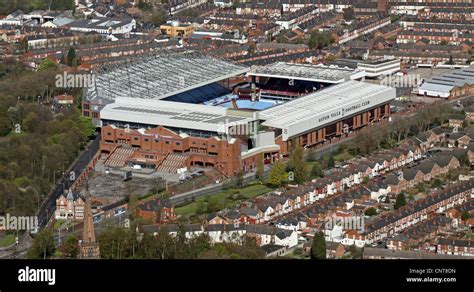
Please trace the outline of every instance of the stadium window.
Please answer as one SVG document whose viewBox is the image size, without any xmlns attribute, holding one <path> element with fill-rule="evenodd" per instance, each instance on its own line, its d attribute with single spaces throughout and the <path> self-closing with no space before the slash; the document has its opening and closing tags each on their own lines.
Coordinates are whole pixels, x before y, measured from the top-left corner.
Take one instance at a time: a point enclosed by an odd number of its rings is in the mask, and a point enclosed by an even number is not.
<svg viewBox="0 0 474 292">
<path fill-rule="evenodd" d="M 176 145 L 179 146 L 182 144 L 180 142 L 176 142 Z"/>
<path fill-rule="evenodd" d="M 147 138 L 145 138 L 144 141 L 147 142 L 150 140 Z"/>
<path fill-rule="evenodd" d="M 158 139 L 153 140 L 157 143 L 161 141 Z"/>
<path fill-rule="evenodd" d="M 170 144 L 170 141 L 165 141 L 165 144 Z"/>
<path fill-rule="evenodd" d="M 211 145 L 211 148 L 215 148 L 217 146 L 215 145 Z"/>
<path fill-rule="evenodd" d="M 134 140 L 137 141 L 140 139 L 137 137 L 135 137 Z"/>
</svg>

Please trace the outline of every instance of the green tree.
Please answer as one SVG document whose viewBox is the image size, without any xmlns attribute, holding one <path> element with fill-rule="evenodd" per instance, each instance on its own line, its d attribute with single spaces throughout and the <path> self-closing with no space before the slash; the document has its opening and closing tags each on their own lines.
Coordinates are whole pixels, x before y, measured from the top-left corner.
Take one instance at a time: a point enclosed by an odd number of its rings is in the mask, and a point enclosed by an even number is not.
<svg viewBox="0 0 474 292">
<path fill-rule="evenodd" d="M 371 207 L 372 208 L 369 208 L 364 212 L 366 216 L 374 216 L 378 213 L 377 212 L 375 208 Z"/>
<path fill-rule="evenodd" d="M 306 156 L 306 160 L 309 162 L 314 162 L 318 160 L 318 154 L 316 150 L 314 149 L 309 149 L 307 152 Z"/>
<path fill-rule="evenodd" d="M 207 207 L 207 210 L 209 213 L 218 211 L 223 209 L 224 207 L 224 205 L 221 199 L 221 198 L 214 196 L 209 199 Z"/>
<path fill-rule="evenodd" d="M 197 215 L 204 214 L 208 211 L 207 210 L 206 204 L 202 201 L 198 201 L 196 209 L 196 213 Z"/>
<path fill-rule="evenodd" d="M 442 185 L 442 181 L 439 179 L 435 179 L 432 184 L 432 187 L 435 188 L 440 188 Z"/>
<path fill-rule="evenodd" d="M 79 248 L 78 241 L 76 237 L 72 235 L 68 237 L 64 244 L 62 245 L 60 249 L 64 258 L 77 258 L 77 257 L 79 253 Z"/>
<path fill-rule="evenodd" d="M 307 164 L 304 158 L 304 152 L 303 148 L 299 145 L 298 144 L 291 154 L 290 157 L 289 163 L 288 163 L 290 170 L 294 172 L 294 182 L 298 184 L 303 183 L 308 177 L 308 169 Z"/>
<path fill-rule="evenodd" d="M 327 162 L 327 166 L 328 168 L 332 168 L 335 167 L 335 160 L 333 154 L 331 153 L 328 158 Z"/>
<path fill-rule="evenodd" d="M 466 210 L 462 212 L 461 216 L 461 220 L 463 221 L 467 221 L 470 217 L 470 215 L 468 211 Z"/>
<path fill-rule="evenodd" d="M 135 258 L 138 250 L 138 244 L 137 237 L 134 231 L 125 228 L 119 227 L 109 226 L 100 233 L 98 237 L 98 241 L 100 245 L 100 254 L 102 259 L 118 259 Z"/>
<path fill-rule="evenodd" d="M 46 58 L 44 59 L 43 59 L 39 66 L 38 70 L 43 71 L 45 70 L 56 69 L 58 68 L 56 63 L 53 61 L 47 58 Z"/>
<path fill-rule="evenodd" d="M 399 193 L 396 198 L 396 201 L 394 207 L 396 209 L 398 209 L 406 205 L 406 201 L 405 194 L 403 193 Z"/>
<path fill-rule="evenodd" d="M 323 171 L 320 164 L 319 163 L 315 163 L 312 167 L 311 172 L 311 178 L 318 178 L 323 177 Z"/>
<path fill-rule="evenodd" d="M 326 259 L 326 243 L 324 235 L 322 232 L 319 232 L 314 235 L 311 251 L 311 259 Z"/>
<path fill-rule="evenodd" d="M 287 178 L 287 174 L 285 170 L 285 166 L 282 162 L 278 161 L 276 162 L 275 162 L 270 172 L 268 177 L 267 184 L 273 187 L 279 187 L 283 185 L 286 182 Z"/>
<path fill-rule="evenodd" d="M 256 179 L 260 181 L 264 180 L 263 179 L 264 174 L 264 170 L 263 157 L 259 157 L 259 160 L 258 158 L 256 168 L 255 179 Z"/>
<path fill-rule="evenodd" d="M 235 186 L 240 187 L 242 187 L 243 183 L 243 174 L 240 170 L 235 176 Z"/>
<path fill-rule="evenodd" d="M 323 32 L 313 31 L 310 36 L 308 43 L 308 45 L 310 49 L 316 49 L 320 50 L 329 45 L 333 43 L 334 43 L 335 40 L 331 33 L 325 32 Z"/>
<path fill-rule="evenodd" d="M 70 47 L 67 56 L 67 65 L 71 67 L 74 65 L 78 66 L 77 65 L 77 60 L 76 51 L 74 47 Z"/>
<path fill-rule="evenodd" d="M 56 250 L 53 233 L 48 230 L 44 230 L 37 234 L 29 251 L 28 250 L 27 257 L 30 259 L 45 259 L 49 258 L 54 255 Z"/>
</svg>

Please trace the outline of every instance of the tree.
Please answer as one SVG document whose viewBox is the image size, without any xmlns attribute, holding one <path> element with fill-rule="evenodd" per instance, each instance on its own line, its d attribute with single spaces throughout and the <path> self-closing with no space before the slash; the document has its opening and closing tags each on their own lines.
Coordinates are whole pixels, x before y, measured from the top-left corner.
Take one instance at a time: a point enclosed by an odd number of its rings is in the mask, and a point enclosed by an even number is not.
<svg viewBox="0 0 474 292">
<path fill-rule="evenodd" d="M 454 62 L 453 57 L 451 54 L 447 63 L 449 65 L 454 65 Z"/>
<path fill-rule="evenodd" d="M 28 252 L 27 257 L 31 259 L 45 259 L 49 258 L 54 255 L 56 249 L 54 241 L 54 237 L 51 231 L 47 230 L 43 230 L 42 232 L 38 233 L 33 242 L 32 246 Z"/>
<path fill-rule="evenodd" d="M 442 185 L 442 181 L 439 179 L 435 179 L 432 184 L 432 187 L 435 188 L 440 188 Z"/>
<path fill-rule="evenodd" d="M 325 47 L 333 43 L 335 40 L 331 33 L 325 32 L 323 32 L 313 31 L 310 36 L 308 43 L 308 45 L 310 49 L 316 49 L 320 50 Z"/>
<path fill-rule="evenodd" d="M 204 202 L 202 201 L 198 201 L 196 209 L 196 213 L 197 215 L 204 214 L 207 212 L 207 208 Z"/>
<path fill-rule="evenodd" d="M 270 172 L 268 177 L 267 184 L 273 187 L 279 187 L 285 183 L 287 178 L 287 174 L 285 171 L 285 166 L 282 162 L 278 161 L 276 162 L 275 162 Z"/>
<path fill-rule="evenodd" d="M 370 216 L 368 217 L 374 216 L 378 213 L 377 212 L 375 208 L 371 207 L 372 208 L 369 208 L 364 212 L 366 216 Z"/>
<path fill-rule="evenodd" d="M 335 160 L 333 154 L 331 153 L 328 158 L 327 162 L 327 166 L 328 168 L 332 168 L 335 167 Z"/>
<path fill-rule="evenodd" d="M 307 164 L 304 158 L 304 153 L 303 148 L 299 145 L 298 144 L 292 153 L 291 152 L 289 163 L 288 163 L 290 170 L 294 172 L 294 182 L 298 184 L 302 183 L 306 180 L 308 176 L 307 174 L 308 170 L 307 168 Z"/>
<path fill-rule="evenodd" d="M 110 226 L 106 228 L 100 233 L 98 237 L 98 241 L 100 245 L 100 255 L 102 259 L 118 259 L 135 258 L 138 250 L 138 244 L 137 237 L 134 230 L 126 229 L 126 228 Z"/>
<path fill-rule="evenodd" d="M 67 65 L 71 67 L 75 64 L 77 67 L 77 60 L 76 51 L 74 47 L 70 47 L 70 48 L 67 55 Z"/>
<path fill-rule="evenodd" d="M 403 193 L 399 193 L 396 198 L 396 201 L 394 207 L 396 209 L 398 209 L 406 205 L 406 201 L 405 194 Z"/>
<path fill-rule="evenodd" d="M 256 171 L 255 175 L 255 179 L 262 181 L 263 179 L 264 174 L 264 170 L 263 157 L 260 157 L 257 161 Z"/>
<path fill-rule="evenodd" d="M 240 170 L 235 176 L 235 186 L 238 187 L 242 187 L 243 183 L 243 174 Z"/>
<path fill-rule="evenodd" d="M 323 171 L 320 164 L 319 163 L 315 163 L 312 167 L 311 172 L 311 178 L 318 178 L 323 177 Z"/>
<path fill-rule="evenodd" d="M 306 160 L 309 162 L 313 162 L 318 160 L 318 154 L 316 150 L 314 149 L 309 149 L 307 152 L 306 156 Z"/>
<path fill-rule="evenodd" d="M 26 37 L 22 38 L 19 42 L 19 49 L 20 49 L 22 53 L 24 53 L 28 52 L 29 48 L 28 43 L 28 39 L 29 38 Z"/>
<path fill-rule="evenodd" d="M 466 221 L 470 218 L 470 216 L 469 211 L 466 210 L 462 212 L 461 216 L 461 220 L 465 222 Z"/>
<path fill-rule="evenodd" d="M 317 232 L 319 233 L 316 233 L 313 239 L 313 242 L 311 250 L 311 259 L 326 259 L 326 243 L 324 235 L 322 232 Z"/>
<path fill-rule="evenodd" d="M 353 7 L 350 7 L 343 9 L 343 16 L 346 21 L 349 21 L 354 19 L 354 11 Z"/>
<path fill-rule="evenodd" d="M 45 59 L 44 58 L 40 64 L 38 69 L 41 71 L 53 69 L 57 69 L 58 68 L 56 63 L 50 59 L 46 58 Z"/>
<path fill-rule="evenodd" d="M 209 199 L 207 206 L 207 211 L 210 212 L 215 212 L 220 210 L 224 208 L 224 205 L 220 197 L 214 196 Z"/>
<path fill-rule="evenodd" d="M 62 245 L 60 249 L 64 258 L 77 258 L 77 257 L 79 253 L 79 248 L 78 241 L 76 237 L 72 235 L 68 237 L 64 244 Z"/>
</svg>

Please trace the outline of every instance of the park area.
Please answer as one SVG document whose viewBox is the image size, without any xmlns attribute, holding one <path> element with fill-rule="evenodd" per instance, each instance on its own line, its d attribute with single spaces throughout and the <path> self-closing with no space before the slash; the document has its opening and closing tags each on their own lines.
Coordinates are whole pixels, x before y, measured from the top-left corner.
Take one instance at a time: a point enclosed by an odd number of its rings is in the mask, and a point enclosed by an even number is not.
<svg viewBox="0 0 474 292">
<path fill-rule="evenodd" d="M 254 184 L 238 189 L 234 189 L 224 190 L 213 195 L 204 196 L 195 200 L 195 201 L 179 206 L 175 209 L 175 214 L 183 216 L 187 216 L 195 214 L 202 214 L 209 213 L 221 210 L 225 208 L 231 208 L 236 206 L 242 202 L 256 197 L 272 191 L 273 189 L 261 184 Z"/>
</svg>

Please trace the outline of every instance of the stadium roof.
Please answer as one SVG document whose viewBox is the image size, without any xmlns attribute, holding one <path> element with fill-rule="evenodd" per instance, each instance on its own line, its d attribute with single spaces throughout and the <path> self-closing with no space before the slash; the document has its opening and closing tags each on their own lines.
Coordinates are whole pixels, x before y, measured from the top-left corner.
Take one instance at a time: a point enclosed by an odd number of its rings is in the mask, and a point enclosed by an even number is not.
<svg viewBox="0 0 474 292">
<path fill-rule="evenodd" d="M 290 138 L 320 127 L 330 124 L 345 117 L 374 107 L 380 104 L 393 100 L 396 96 L 396 92 L 395 88 L 355 81 L 348 81 L 341 84 L 335 85 L 328 88 L 293 100 L 266 110 L 260 112 L 259 117 L 264 120 L 263 125 L 281 129 L 284 142 Z"/>
<path fill-rule="evenodd" d="M 355 79 L 364 77 L 365 73 L 357 69 L 343 68 L 334 65 L 328 66 L 321 64 L 316 65 L 308 64 L 293 64 L 281 62 L 277 62 L 264 66 L 253 66 L 247 75 L 253 76 L 272 77 L 277 78 L 302 80 L 326 83 L 341 83 L 347 80 Z"/>
<path fill-rule="evenodd" d="M 205 56 L 200 54 L 185 52 L 186 53 L 161 54 L 144 57 L 125 64 L 113 66 L 102 67 L 96 79 L 95 86 L 86 90 L 86 99 L 93 100 L 97 99 L 114 100 L 120 97 L 127 97 L 147 99 L 162 99 L 195 89 L 215 82 L 247 72 L 248 68 L 232 64 L 222 60 Z"/>
<path fill-rule="evenodd" d="M 255 119 L 237 115 L 231 113 L 232 111 L 225 108 L 186 103 L 158 100 L 127 98 L 118 98 L 114 103 L 106 105 L 100 113 L 101 119 L 124 123 L 148 125 L 213 132 L 218 133 L 225 133 L 224 123 L 227 127 L 232 125 L 245 124 Z"/>
</svg>

